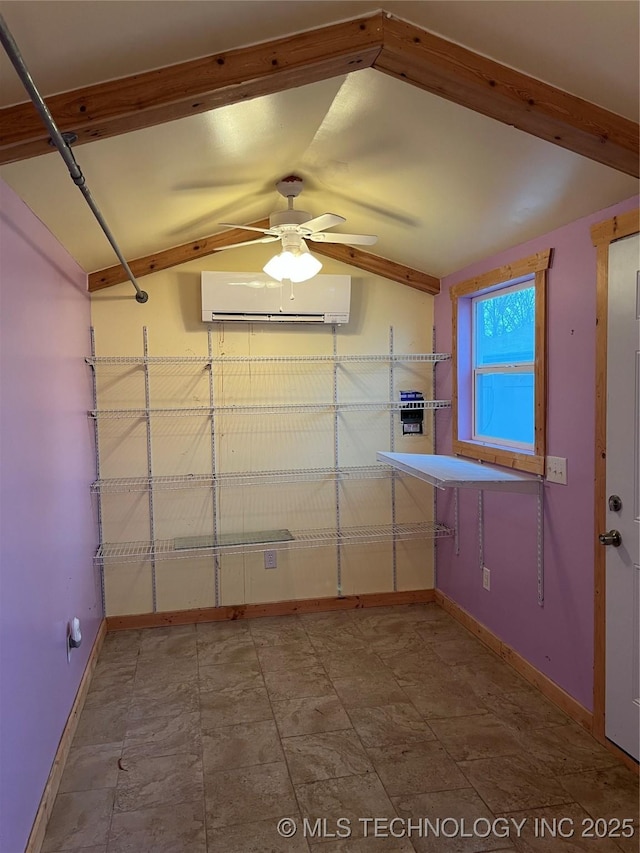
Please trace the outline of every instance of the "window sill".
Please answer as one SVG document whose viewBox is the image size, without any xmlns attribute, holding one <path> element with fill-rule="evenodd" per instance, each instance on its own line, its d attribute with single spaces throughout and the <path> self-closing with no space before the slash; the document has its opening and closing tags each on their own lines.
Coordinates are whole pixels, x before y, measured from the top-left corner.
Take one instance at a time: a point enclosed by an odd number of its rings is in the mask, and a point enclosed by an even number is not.
<svg viewBox="0 0 640 853">
<path fill-rule="evenodd" d="M 454 439 L 452 446 L 453 453 L 470 459 L 487 462 L 532 474 L 543 475 L 545 471 L 545 457 L 531 452 L 509 450 L 505 448 L 494 447 L 479 443 Z"/>
</svg>

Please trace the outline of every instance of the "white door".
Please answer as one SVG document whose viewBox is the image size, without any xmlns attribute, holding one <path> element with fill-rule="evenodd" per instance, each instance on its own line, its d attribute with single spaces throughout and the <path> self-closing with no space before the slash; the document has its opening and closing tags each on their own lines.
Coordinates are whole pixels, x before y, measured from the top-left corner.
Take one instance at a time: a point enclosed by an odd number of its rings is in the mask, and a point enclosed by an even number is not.
<svg viewBox="0 0 640 853">
<path fill-rule="evenodd" d="M 633 235 L 610 244 L 609 258 L 607 385 L 607 473 L 606 477 L 607 503 L 607 532 L 619 531 L 621 542 L 618 548 L 613 544 L 606 545 L 606 736 L 637 760 L 640 756 L 640 501 L 640 288 L 640 235 Z"/>
</svg>

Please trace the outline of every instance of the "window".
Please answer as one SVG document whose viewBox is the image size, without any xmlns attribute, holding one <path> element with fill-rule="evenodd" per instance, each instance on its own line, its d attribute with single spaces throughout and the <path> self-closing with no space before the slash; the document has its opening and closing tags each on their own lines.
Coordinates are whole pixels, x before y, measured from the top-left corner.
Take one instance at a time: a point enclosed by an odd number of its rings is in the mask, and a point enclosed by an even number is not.
<svg viewBox="0 0 640 853">
<path fill-rule="evenodd" d="M 482 296 L 472 298 L 473 416 L 473 440 L 533 450 L 534 444 L 535 305 L 535 287 L 527 283 Z"/>
<path fill-rule="evenodd" d="M 450 290 L 453 306 L 454 376 L 453 402 L 454 428 L 453 453 L 535 473 L 544 473 L 546 407 L 545 308 L 546 273 L 552 252 L 548 250 L 455 286 Z"/>
</svg>

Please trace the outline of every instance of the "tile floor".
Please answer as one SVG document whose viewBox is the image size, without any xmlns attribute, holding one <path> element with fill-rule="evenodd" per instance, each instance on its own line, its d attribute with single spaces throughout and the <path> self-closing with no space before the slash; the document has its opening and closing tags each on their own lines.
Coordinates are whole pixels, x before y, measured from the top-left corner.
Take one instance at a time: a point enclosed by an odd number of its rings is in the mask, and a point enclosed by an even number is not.
<svg viewBox="0 0 640 853">
<path fill-rule="evenodd" d="M 631 853 L 638 850 L 638 779 L 436 605 L 415 605 L 111 633 L 107 635 L 44 840 L 43 853 L 340 853 L 477 853 L 481 851 Z M 280 837 L 275 826 L 282 817 L 292 817 L 300 828 L 290 840 Z M 632 819 L 635 837 L 625 839 L 621 820 Z M 303 837 L 303 818 L 316 835 Z M 550 834 L 556 825 L 564 836 Z"/>
</svg>

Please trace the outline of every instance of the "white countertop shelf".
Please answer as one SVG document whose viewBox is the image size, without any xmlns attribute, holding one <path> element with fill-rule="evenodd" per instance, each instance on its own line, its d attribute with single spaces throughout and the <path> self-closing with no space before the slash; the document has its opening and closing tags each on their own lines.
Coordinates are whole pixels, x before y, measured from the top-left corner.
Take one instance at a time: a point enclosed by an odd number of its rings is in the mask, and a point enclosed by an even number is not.
<svg viewBox="0 0 640 853">
<path fill-rule="evenodd" d="M 482 490 L 538 494 L 541 478 L 534 475 L 529 475 L 448 455 L 410 454 L 379 451 L 377 455 L 377 460 L 399 470 L 423 480 L 440 489 L 453 488 L 472 488 Z"/>
</svg>

